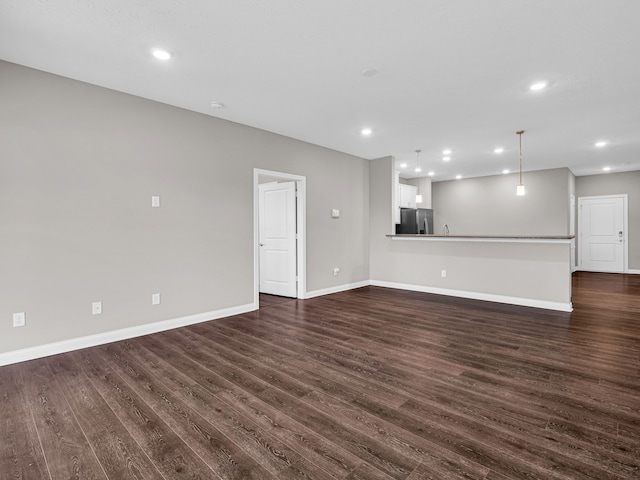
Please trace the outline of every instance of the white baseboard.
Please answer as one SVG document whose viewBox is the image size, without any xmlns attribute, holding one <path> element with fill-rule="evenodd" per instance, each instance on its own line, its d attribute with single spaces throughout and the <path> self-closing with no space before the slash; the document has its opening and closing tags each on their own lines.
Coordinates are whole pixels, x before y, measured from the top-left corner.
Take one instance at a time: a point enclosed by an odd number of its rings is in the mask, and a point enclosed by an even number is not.
<svg viewBox="0 0 640 480">
<path fill-rule="evenodd" d="M 341 285 L 333 287 L 306 292 L 305 297 L 303 298 L 307 299 L 339 292 L 350 290 L 367 286 L 371 285 L 370 280 Z"/>
<path fill-rule="evenodd" d="M 633 274 L 640 274 L 640 269 L 629 269 L 624 273 Z"/>
<path fill-rule="evenodd" d="M 244 313 L 256 310 L 258 305 L 252 303 L 168 320 L 91 335 L 4 353 L 0 353 L 0 366 L 16 363 L 95 346 L 177 328 Z"/>
<path fill-rule="evenodd" d="M 253 311 L 259 307 L 254 303 L 167 320 L 78 338 L 2 353 L 0 353 L 0 366 L 16 363 L 81 349 L 168 330 Z M 465 291 L 373 280 L 367 280 L 306 292 L 304 299 L 310 299 L 316 297 L 363 287 L 370 285 L 480 300 L 569 312 L 573 311 L 571 303 L 553 302 L 541 300 Z M 630 270 L 626 273 L 640 274 L 640 270 Z"/>
<path fill-rule="evenodd" d="M 516 305 L 540 308 L 568 312 L 573 310 L 571 302 L 566 303 L 541 300 L 492 294 L 439 288 L 416 285 L 382 281 L 371 280 L 370 285 L 392 288 L 436 294 L 487 301 Z"/>
</svg>

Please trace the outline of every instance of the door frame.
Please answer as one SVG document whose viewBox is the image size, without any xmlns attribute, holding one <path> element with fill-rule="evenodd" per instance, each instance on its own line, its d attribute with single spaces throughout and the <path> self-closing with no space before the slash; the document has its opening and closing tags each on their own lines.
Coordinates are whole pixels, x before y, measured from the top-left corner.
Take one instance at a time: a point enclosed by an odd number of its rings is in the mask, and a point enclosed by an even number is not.
<svg viewBox="0 0 640 480">
<path fill-rule="evenodd" d="M 571 255 L 571 271 L 572 273 L 578 270 L 578 244 L 579 240 L 580 240 L 576 234 L 576 223 L 577 225 L 576 216 L 578 210 L 576 198 L 574 194 L 570 194 L 570 199 L 569 222 L 569 235 L 573 237 L 571 240 L 571 245 L 570 249 Z"/>
<path fill-rule="evenodd" d="M 623 273 L 627 273 L 629 271 L 628 266 L 628 194 L 614 194 L 610 195 L 586 196 L 578 197 L 578 202 L 577 206 L 578 210 L 577 214 L 578 228 L 578 236 L 577 240 L 578 256 L 579 260 L 577 269 L 582 271 L 582 253 L 581 249 L 582 241 L 582 208 L 584 200 L 594 200 L 603 199 L 622 198 L 623 202 Z M 621 273 L 619 272 L 610 272 L 613 273 Z"/>
<path fill-rule="evenodd" d="M 259 280 L 260 276 L 259 265 L 259 192 L 258 188 L 260 177 L 264 176 L 279 180 L 292 181 L 296 182 L 296 222 L 297 226 L 296 243 L 297 256 L 296 265 L 296 277 L 297 275 L 296 297 L 304 300 L 306 291 L 306 177 L 287 173 L 254 168 L 253 173 L 254 233 L 254 305 L 259 309 Z"/>
</svg>

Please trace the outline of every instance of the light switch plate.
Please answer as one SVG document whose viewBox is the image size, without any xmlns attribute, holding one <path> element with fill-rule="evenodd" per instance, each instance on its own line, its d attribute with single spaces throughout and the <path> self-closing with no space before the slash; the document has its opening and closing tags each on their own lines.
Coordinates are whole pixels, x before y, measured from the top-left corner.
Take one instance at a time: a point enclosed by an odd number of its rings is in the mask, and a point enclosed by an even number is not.
<svg viewBox="0 0 640 480">
<path fill-rule="evenodd" d="M 19 312 L 13 314 L 13 327 L 21 327 L 25 326 L 26 322 L 26 316 L 25 312 Z"/>
<path fill-rule="evenodd" d="M 332 209 L 331 213 L 331 217 L 334 218 L 339 218 L 340 216 L 340 210 L 338 209 Z"/>
<path fill-rule="evenodd" d="M 155 293 L 153 294 L 152 295 L 152 305 L 158 305 L 162 302 L 161 301 L 160 293 Z"/>
<path fill-rule="evenodd" d="M 160 197 L 158 196 L 152 196 L 151 201 L 151 206 L 155 208 L 160 207 Z"/>
</svg>

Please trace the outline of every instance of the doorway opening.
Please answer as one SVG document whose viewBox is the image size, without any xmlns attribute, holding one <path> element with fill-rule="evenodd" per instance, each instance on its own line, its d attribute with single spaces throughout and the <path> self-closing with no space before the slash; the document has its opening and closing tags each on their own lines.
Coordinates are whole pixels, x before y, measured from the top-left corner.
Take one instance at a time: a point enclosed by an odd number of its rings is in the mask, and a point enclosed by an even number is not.
<svg viewBox="0 0 640 480">
<path fill-rule="evenodd" d="M 579 197 L 578 202 L 578 228 L 579 270 L 612 273 L 625 273 L 628 269 L 627 198 L 627 194 L 614 195 Z"/>
<path fill-rule="evenodd" d="M 280 172 L 259 169 L 255 168 L 253 181 L 254 203 L 254 304 L 259 309 L 261 292 L 303 299 L 306 291 L 306 177 Z"/>
</svg>

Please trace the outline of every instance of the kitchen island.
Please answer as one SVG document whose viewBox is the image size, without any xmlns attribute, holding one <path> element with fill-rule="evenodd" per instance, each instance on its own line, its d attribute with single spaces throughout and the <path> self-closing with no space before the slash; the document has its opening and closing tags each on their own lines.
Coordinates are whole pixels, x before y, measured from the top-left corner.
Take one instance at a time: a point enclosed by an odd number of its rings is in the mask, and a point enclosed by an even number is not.
<svg viewBox="0 0 640 480">
<path fill-rule="evenodd" d="M 388 261 L 374 263 L 371 274 L 373 285 L 404 289 L 570 312 L 572 308 L 571 299 L 571 276 L 572 272 L 571 247 L 573 236 L 528 235 L 418 234 L 389 234 L 381 252 Z"/>
</svg>

